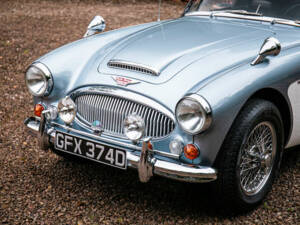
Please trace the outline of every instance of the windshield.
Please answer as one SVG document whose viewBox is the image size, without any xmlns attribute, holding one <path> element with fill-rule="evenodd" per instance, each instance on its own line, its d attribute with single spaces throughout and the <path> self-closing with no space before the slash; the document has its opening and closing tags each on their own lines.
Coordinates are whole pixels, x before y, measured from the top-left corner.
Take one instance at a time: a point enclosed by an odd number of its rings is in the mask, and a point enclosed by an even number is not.
<svg viewBox="0 0 300 225">
<path fill-rule="evenodd" d="M 292 20 L 300 20 L 300 0 L 191 0 L 188 4 L 186 8 L 186 12 L 203 11 L 225 11 L 231 13 L 239 14 L 243 15 L 262 16 L 272 17 L 285 19 Z"/>
</svg>

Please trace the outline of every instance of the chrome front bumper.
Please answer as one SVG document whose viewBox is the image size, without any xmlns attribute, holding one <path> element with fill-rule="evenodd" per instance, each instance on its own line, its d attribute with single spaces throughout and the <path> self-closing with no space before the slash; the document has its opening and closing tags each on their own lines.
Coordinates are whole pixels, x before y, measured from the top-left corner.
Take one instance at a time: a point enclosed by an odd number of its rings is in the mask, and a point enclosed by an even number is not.
<svg viewBox="0 0 300 225">
<path fill-rule="evenodd" d="M 154 174 L 173 179 L 187 182 L 196 183 L 202 183 L 209 182 L 213 181 L 217 179 L 217 171 L 211 167 L 195 166 L 174 163 L 157 159 L 155 155 L 157 151 L 148 149 L 148 143 L 149 139 L 145 139 L 143 142 L 143 146 L 141 150 L 139 155 L 134 154 L 133 151 L 128 150 L 126 154 L 127 154 L 127 163 L 129 167 L 136 168 L 138 171 L 139 177 L 141 182 L 147 182 Z M 42 120 L 34 117 L 27 118 L 24 123 L 27 128 L 32 135 L 39 137 L 40 147 L 45 150 L 50 147 L 50 143 L 54 143 L 55 135 L 55 128 L 45 129 L 45 120 L 42 115 Z M 77 131 L 69 127 L 61 125 L 65 130 L 76 132 Z M 78 131 L 78 133 L 83 136 L 91 136 L 91 135 L 82 131 Z"/>
</svg>

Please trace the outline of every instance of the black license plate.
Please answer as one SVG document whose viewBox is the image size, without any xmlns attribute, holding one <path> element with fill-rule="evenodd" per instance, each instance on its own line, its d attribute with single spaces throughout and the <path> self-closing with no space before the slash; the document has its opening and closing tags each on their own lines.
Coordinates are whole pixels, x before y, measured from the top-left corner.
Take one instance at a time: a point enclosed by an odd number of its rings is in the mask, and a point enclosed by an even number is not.
<svg viewBox="0 0 300 225">
<path fill-rule="evenodd" d="M 76 137 L 72 135 L 60 132 L 56 132 L 55 143 L 55 149 L 62 151 L 88 159 L 108 165 L 126 170 L 127 166 L 126 151 L 124 150 L 118 149 L 108 146 L 89 140 L 82 138 Z"/>
</svg>

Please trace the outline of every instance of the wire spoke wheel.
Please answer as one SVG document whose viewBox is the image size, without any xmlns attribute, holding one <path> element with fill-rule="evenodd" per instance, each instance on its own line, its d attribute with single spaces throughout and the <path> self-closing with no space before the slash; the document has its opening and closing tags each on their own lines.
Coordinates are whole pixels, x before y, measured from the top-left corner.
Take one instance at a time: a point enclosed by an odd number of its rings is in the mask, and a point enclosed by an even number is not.
<svg viewBox="0 0 300 225">
<path fill-rule="evenodd" d="M 272 170 L 274 164 L 277 148 L 277 138 L 275 129 L 272 123 L 266 121 L 258 124 L 250 133 L 245 143 L 242 147 L 239 155 L 238 162 L 238 173 L 241 187 L 243 191 L 247 196 L 251 196 L 257 194 L 264 186 L 268 180 Z"/>
</svg>

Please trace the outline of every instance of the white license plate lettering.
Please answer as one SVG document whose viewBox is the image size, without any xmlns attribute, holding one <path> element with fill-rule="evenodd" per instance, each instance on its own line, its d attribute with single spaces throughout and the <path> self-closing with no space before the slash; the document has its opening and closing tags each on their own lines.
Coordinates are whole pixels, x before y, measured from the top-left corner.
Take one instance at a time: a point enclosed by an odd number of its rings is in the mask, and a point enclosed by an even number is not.
<svg viewBox="0 0 300 225">
<path fill-rule="evenodd" d="M 114 158 L 113 149 L 110 148 L 105 157 L 105 159 L 111 163 L 112 164 L 114 164 L 114 160 L 115 162 Z"/>
<path fill-rule="evenodd" d="M 95 145 L 93 143 L 89 142 L 86 143 L 87 149 L 86 156 L 92 158 L 96 157 L 95 156 Z"/>
<path fill-rule="evenodd" d="M 74 138 L 75 148 L 74 149 L 74 153 L 78 153 L 82 155 L 81 146 L 82 141 L 83 140 Z"/>
<path fill-rule="evenodd" d="M 115 149 L 111 147 L 99 144 L 95 142 L 86 140 L 83 138 L 76 137 L 63 133 L 57 132 L 55 142 L 55 148 L 59 150 L 67 152 L 102 163 L 114 166 L 120 168 L 126 169 L 127 165 L 126 155 L 126 151 L 122 150 Z"/>
<path fill-rule="evenodd" d="M 118 166 L 123 167 L 125 164 L 125 160 L 126 156 L 124 152 L 122 151 L 116 150 L 116 156 L 115 160 L 116 158 L 115 162 L 116 166 Z"/>
<path fill-rule="evenodd" d="M 96 148 L 99 149 L 100 149 L 100 151 L 97 157 L 97 160 L 101 160 L 100 159 L 105 149 L 104 146 L 100 145 L 96 145 Z"/>
<path fill-rule="evenodd" d="M 56 140 L 56 147 L 60 149 L 64 149 L 64 135 L 60 133 L 57 133 Z"/>
<path fill-rule="evenodd" d="M 73 147 L 73 137 L 69 136 L 66 135 L 65 138 L 65 150 L 69 149 L 68 148 L 68 146 Z"/>
</svg>

